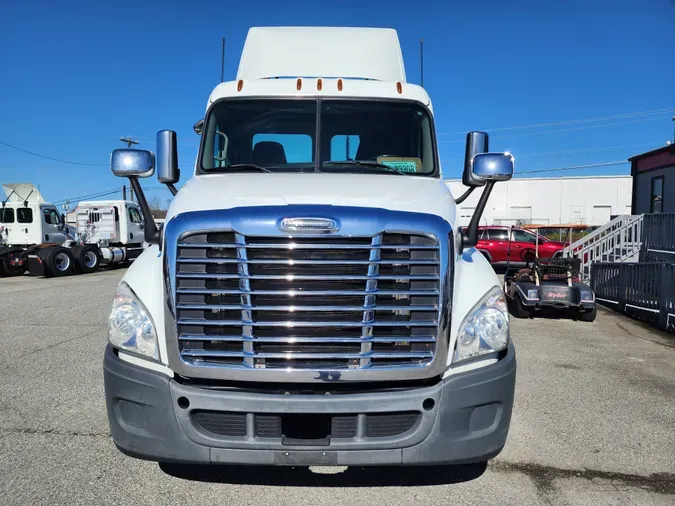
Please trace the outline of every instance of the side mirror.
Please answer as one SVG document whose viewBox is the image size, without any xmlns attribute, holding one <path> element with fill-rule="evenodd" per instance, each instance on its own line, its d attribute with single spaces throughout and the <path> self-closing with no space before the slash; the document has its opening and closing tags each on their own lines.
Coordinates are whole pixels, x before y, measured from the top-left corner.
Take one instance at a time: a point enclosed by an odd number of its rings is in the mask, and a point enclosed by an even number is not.
<svg viewBox="0 0 675 506">
<path fill-rule="evenodd" d="M 474 156 L 472 161 L 471 174 L 472 178 L 484 184 L 489 181 L 506 181 L 511 179 L 514 171 L 514 157 L 508 152 L 506 153 L 479 153 Z"/>
<path fill-rule="evenodd" d="M 146 150 L 126 149 L 115 149 L 111 155 L 111 168 L 114 175 L 128 178 L 132 189 L 135 194 L 147 225 L 144 234 L 146 242 L 150 244 L 160 244 L 159 234 L 145 196 L 138 179 L 153 176 L 155 169 L 155 155 L 151 152 Z"/>
<path fill-rule="evenodd" d="M 156 145 L 157 159 L 157 170 L 159 182 L 163 184 L 174 184 L 178 182 L 180 178 L 180 172 L 178 167 L 177 146 L 177 136 L 175 131 L 169 130 L 162 130 L 157 133 Z"/>
<path fill-rule="evenodd" d="M 111 155 L 111 169 L 114 175 L 120 177 L 130 177 L 145 178 L 153 175 L 155 168 L 155 157 L 153 153 L 147 150 L 125 149 L 115 149 Z"/>
<path fill-rule="evenodd" d="M 488 151 L 489 141 L 488 134 L 484 132 L 473 131 L 467 134 L 464 167 L 462 179 L 463 185 L 469 187 L 477 187 L 484 186 L 487 180 L 475 178 L 472 170 L 474 157 L 480 153 L 487 153 Z"/>
</svg>

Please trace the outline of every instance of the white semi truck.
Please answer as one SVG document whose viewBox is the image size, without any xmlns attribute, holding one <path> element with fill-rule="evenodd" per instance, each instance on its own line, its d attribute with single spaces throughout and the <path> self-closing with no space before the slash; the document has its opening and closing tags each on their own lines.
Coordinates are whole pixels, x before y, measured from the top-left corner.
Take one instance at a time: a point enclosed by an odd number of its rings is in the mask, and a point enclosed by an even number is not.
<svg viewBox="0 0 675 506">
<path fill-rule="evenodd" d="M 140 255 L 144 248 L 144 220 L 138 204 L 132 201 L 118 200 L 81 202 L 76 209 L 77 225 L 75 230 L 69 230 L 63 217 L 58 211 L 55 205 L 45 201 L 38 189 L 31 183 L 2 184 L 6 197 L 0 203 L 0 277 L 21 275 L 26 272 L 34 276 L 55 277 L 78 273 L 90 273 L 105 265 L 129 262 Z"/>
<path fill-rule="evenodd" d="M 285 465 L 387 465 L 464 463 L 489 460 L 501 451 L 507 439 L 514 397 L 516 362 L 504 292 L 491 266 L 475 248 L 478 223 L 494 184 L 512 177 L 514 161 L 509 153 L 489 153 L 486 133 L 468 133 L 463 179 L 470 191 L 482 186 L 482 195 L 466 232 L 460 231 L 455 201 L 442 179 L 431 101 L 423 88 L 407 82 L 397 33 L 391 29 L 279 27 L 249 29 L 235 81 L 218 84 L 208 99 L 204 118 L 194 126 L 202 141 L 191 178 L 177 193 L 174 184 L 179 180 L 175 131 L 159 131 L 156 152 L 120 148 L 111 154 L 113 173 L 129 178 L 146 217 L 146 241 L 151 245 L 126 272 L 114 297 L 109 323 L 109 342 L 104 355 L 104 383 L 109 422 L 114 443 L 126 455 L 160 462 Z M 159 178 L 175 194 L 162 229 L 156 230 L 138 179 L 153 175 L 156 166 Z"/>
</svg>

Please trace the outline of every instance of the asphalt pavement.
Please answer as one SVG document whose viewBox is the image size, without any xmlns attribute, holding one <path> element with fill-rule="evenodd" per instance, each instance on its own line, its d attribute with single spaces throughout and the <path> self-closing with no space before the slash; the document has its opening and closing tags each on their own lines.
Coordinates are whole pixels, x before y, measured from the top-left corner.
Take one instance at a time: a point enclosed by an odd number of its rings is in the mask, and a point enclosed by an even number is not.
<svg viewBox="0 0 675 506">
<path fill-rule="evenodd" d="M 485 466 L 426 468 L 347 468 L 166 467 L 126 457 L 114 447 L 109 434 L 104 402 L 102 366 L 109 308 L 114 289 L 124 271 L 118 270 L 58 279 L 24 278 L 0 278 L 0 505 L 121 505 L 310 504 L 314 506 L 396 504 L 445 505 L 450 504 L 675 505 L 675 340 L 629 319 L 602 310 L 593 324 L 553 319 L 519 320 L 512 322 L 512 337 L 517 348 L 518 370 L 516 400 L 511 428 L 505 451 Z"/>
</svg>

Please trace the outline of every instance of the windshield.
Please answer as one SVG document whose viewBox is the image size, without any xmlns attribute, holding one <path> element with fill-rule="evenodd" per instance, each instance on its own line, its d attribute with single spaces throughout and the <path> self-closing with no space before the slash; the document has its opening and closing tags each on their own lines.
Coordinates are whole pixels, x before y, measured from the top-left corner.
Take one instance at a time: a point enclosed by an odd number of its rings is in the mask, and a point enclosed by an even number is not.
<svg viewBox="0 0 675 506">
<path fill-rule="evenodd" d="M 432 121 L 426 108 L 411 102 L 383 100 L 244 99 L 218 101 L 210 110 L 203 136 L 200 168 L 202 172 L 230 172 L 245 171 L 268 172 L 349 172 L 431 176 L 437 173 Z"/>
</svg>

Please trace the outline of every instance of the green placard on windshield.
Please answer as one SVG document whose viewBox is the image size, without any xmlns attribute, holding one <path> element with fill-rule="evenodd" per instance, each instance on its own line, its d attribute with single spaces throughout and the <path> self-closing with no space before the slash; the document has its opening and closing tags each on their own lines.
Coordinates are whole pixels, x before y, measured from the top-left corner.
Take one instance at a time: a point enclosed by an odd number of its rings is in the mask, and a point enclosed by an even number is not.
<svg viewBox="0 0 675 506">
<path fill-rule="evenodd" d="M 421 165 L 421 161 L 416 158 L 393 158 L 381 157 L 381 159 L 378 159 L 378 163 L 391 167 L 401 172 L 410 173 L 417 173 Z"/>
</svg>

